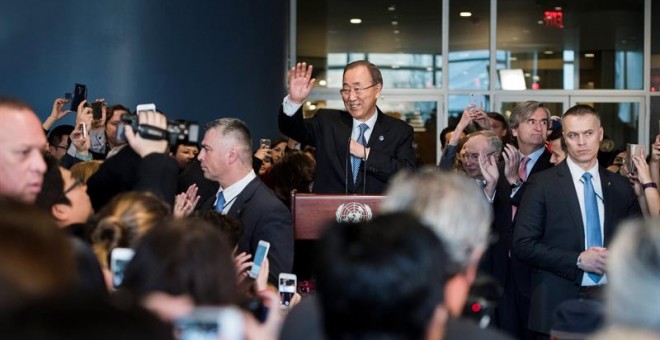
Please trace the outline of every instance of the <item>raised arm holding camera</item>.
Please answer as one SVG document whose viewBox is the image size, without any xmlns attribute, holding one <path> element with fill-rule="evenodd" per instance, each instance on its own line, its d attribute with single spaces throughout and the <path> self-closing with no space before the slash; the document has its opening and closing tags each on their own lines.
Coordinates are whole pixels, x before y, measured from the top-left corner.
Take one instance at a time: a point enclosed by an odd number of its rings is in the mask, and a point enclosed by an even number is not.
<svg viewBox="0 0 660 340">
<path fill-rule="evenodd" d="M 121 149 L 116 155 L 107 159 L 97 172 L 90 179 L 88 183 L 88 191 L 94 207 L 98 209 L 119 193 L 132 190 L 152 192 L 173 206 L 177 185 L 178 166 L 175 160 L 167 155 L 168 135 L 164 134 L 162 138 L 146 138 L 142 130 L 166 130 L 168 126 L 167 120 L 165 116 L 155 111 L 145 111 L 138 114 L 136 127 L 122 122 L 126 138 L 130 147 Z"/>
</svg>

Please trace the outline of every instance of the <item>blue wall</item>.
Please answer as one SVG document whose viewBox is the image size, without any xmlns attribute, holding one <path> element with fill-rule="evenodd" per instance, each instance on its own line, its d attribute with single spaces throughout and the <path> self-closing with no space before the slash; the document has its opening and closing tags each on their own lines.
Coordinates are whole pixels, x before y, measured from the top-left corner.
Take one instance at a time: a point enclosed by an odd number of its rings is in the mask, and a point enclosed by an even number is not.
<svg viewBox="0 0 660 340">
<path fill-rule="evenodd" d="M 22 1 L 0 0 L 0 93 L 20 98 L 32 105 L 42 120 L 49 114 L 53 99 L 73 90 L 74 82 L 87 84 L 89 98 L 105 98 L 110 104 L 121 103 L 131 108 L 140 103 L 153 102 L 171 118 L 196 120 L 203 124 L 218 117 L 237 117 L 245 121 L 251 129 L 254 139 L 277 136 L 276 112 L 285 91 L 285 83 L 288 18 L 288 0 L 199 0 L 182 1 L 166 0 L 114 0 Z M 71 124 L 74 120 L 73 114 L 64 121 Z"/>
</svg>

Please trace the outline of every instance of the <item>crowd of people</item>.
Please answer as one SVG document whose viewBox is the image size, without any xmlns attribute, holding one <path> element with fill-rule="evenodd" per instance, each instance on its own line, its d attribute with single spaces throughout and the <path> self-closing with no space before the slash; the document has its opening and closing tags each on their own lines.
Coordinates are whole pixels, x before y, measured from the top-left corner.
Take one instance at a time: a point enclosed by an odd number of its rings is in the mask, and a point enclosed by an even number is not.
<svg viewBox="0 0 660 340">
<path fill-rule="evenodd" d="M 271 145 L 253 146 L 249 127 L 238 118 L 222 117 L 207 124 L 199 143 L 182 142 L 171 145 L 167 139 L 144 135 L 142 127 L 167 132 L 167 114 L 158 110 L 133 113 L 126 106 L 102 104 L 100 119 L 84 100 L 74 113 L 66 109 L 67 99 L 55 98 L 51 114 L 42 123 L 29 105 L 19 100 L 0 96 L 0 333 L 4 339 L 45 338 L 187 339 L 191 317 L 213 310 L 215 327 L 199 327 L 217 331 L 219 339 L 490 339 L 660 338 L 660 218 L 660 134 L 646 154 L 615 153 L 605 165 L 600 147 L 605 135 L 598 112 L 589 105 L 577 105 L 564 112 L 552 112 L 540 101 L 519 102 L 508 117 L 468 104 L 456 125 L 441 133 L 443 148 L 439 165 L 417 167 L 411 126 L 382 112 L 376 105 L 384 84 L 379 68 L 364 60 L 346 65 L 340 95 L 346 110 L 323 109 L 304 119 L 302 106 L 314 86 L 313 66 L 298 62 L 290 71 L 288 92 L 277 115 L 282 138 Z M 294 237 L 293 217 L 290 209 L 292 193 L 383 195 L 378 212 L 371 221 L 329 222 L 322 236 L 304 256 Z M 311 285 L 284 305 L 278 288 L 280 274 L 294 273 L 301 261 L 312 265 Z M 263 242 L 270 246 L 256 276 L 250 273 Z M 135 114 L 138 128 L 122 122 L 121 116 Z M 68 114 L 75 115 L 75 125 L 56 125 Z M 134 255 L 124 263 L 118 260 L 122 250 Z"/>
</svg>

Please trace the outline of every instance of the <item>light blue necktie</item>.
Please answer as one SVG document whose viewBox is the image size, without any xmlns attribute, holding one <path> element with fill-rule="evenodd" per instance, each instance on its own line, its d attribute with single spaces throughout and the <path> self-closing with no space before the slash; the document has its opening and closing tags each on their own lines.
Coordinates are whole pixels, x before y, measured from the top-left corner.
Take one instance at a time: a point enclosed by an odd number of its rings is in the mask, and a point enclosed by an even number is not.
<svg viewBox="0 0 660 340">
<path fill-rule="evenodd" d="M 222 191 L 220 191 L 217 196 L 217 202 L 215 207 L 215 211 L 221 214 L 222 214 L 224 207 L 224 206 L 226 202 Z"/>
<path fill-rule="evenodd" d="M 357 179 L 360 166 L 362 159 L 357 157 L 352 156 L 352 165 L 353 183 L 355 183 Z M 362 145 L 366 145 L 366 142 L 364 134 L 367 129 L 369 128 L 367 124 L 362 123 L 358 126 L 359 128 L 359 135 L 357 141 L 358 143 Z"/>
<path fill-rule="evenodd" d="M 591 181 L 592 175 L 587 172 L 582 175 L 584 187 L 584 198 L 586 218 L 586 226 L 587 248 L 594 247 L 601 247 L 603 244 L 600 228 L 600 224 L 598 208 L 597 197 Z M 587 274 L 593 281 L 597 283 L 601 280 L 602 276 L 591 272 Z"/>
</svg>

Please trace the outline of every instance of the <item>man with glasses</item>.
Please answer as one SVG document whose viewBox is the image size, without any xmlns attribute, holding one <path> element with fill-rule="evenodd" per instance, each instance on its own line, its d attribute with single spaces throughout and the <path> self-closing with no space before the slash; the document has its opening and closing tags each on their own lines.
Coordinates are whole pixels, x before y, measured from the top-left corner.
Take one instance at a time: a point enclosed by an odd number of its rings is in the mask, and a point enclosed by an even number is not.
<svg viewBox="0 0 660 340">
<path fill-rule="evenodd" d="M 411 169 L 415 167 L 415 152 L 413 148 L 413 129 L 403 121 L 384 114 L 376 105 L 383 86 L 383 80 L 379 69 L 368 61 L 360 60 L 349 64 L 344 68 L 342 89 L 339 91 L 345 106 L 345 111 L 325 109 L 319 110 L 314 117 L 304 120 L 302 106 L 312 89 L 315 81 L 312 77 L 313 66 L 300 62 L 290 70 L 289 93 L 285 98 L 279 112 L 279 127 L 282 133 L 304 144 L 316 147 L 316 159 L 317 163 L 313 193 L 355 193 L 378 194 L 383 193 L 391 176 L 402 169 Z"/>
<path fill-rule="evenodd" d="M 87 188 L 85 184 L 72 176 L 71 172 L 58 164 L 57 160 L 49 156 L 46 159 L 48 168 L 44 176 L 43 188 L 37 197 L 35 204 L 41 207 L 53 216 L 56 223 L 60 228 L 69 228 L 75 225 L 83 224 L 87 222 L 93 213 L 92 205 L 89 197 L 87 193 Z"/>
<path fill-rule="evenodd" d="M 484 190 L 484 193 L 488 201 L 492 203 L 496 192 L 496 185 L 499 177 L 499 173 L 497 169 L 497 161 L 502 149 L 502 143 L 500 138 L 494 132 L 487 130 L 481 130 L 468 135 L 468 138 L 460 152 L 459 155 L 463 169 L 467 176 L 477 181 Z"/>
<path fill-rule="evenodd" d="M 63 158 L 66 154 L 67 150 L 69 147 L 70 135 L 75 128 L 71 125 L 59 125 L 51 130 L 48 135 L 48 143 L 49 147 L 48 149 L 50 154 L 59 160 Z"/>
</svg>

